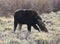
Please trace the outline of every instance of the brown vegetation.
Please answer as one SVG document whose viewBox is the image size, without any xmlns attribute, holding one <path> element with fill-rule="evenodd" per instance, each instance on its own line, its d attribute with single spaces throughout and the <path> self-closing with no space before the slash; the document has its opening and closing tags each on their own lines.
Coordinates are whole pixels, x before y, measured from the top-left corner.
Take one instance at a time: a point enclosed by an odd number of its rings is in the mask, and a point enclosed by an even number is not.
<svg viewBox="0 0 60 44">
<path fill-rule="evenodd" d="M 59 7 L 60 3 L 60 0 L 0 0 L 0 16 L 5 16 L 9 15 L 7 16 L 13 15 L 14 11 L 18 9 L 31 9 L 36 10 L 40 13 L 45 13 L 43 12 L 48 13 L 52 11 L 59 11 L 60 9 L 60 5 Z"/>
</svg>

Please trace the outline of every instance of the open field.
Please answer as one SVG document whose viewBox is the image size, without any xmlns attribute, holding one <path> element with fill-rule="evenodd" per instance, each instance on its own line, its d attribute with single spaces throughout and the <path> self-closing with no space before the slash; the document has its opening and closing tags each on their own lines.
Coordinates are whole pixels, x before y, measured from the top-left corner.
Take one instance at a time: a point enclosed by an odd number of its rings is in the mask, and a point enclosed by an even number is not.
<svg viewBox="0 0 60 44">
<path fill-rule="evenodd" d="M 40 15 L 43 21 L 46 21 L 43 23 L 45 23 L 47 28 L 49 32 L 50 33 L 40 32 L 39 32 L 32 27 L 32 29 L 31 34 L 27 37 L 27 41 L 26 38 L 26 36 L 28 32 L 27 31 L 27 26 L 25 25 L 22 26 L 22 29 L 20 33 L 18 26 L 16 32 L 15 33 L 11 33 L 13 32 L 14 20 L 13 16 L 10 18 L 0 17 L 0 44 L 60 44 L 60 12 L 54 13 L 52 12 L 48 14 L 44 13 L 41 15 Z"/>
</svg>

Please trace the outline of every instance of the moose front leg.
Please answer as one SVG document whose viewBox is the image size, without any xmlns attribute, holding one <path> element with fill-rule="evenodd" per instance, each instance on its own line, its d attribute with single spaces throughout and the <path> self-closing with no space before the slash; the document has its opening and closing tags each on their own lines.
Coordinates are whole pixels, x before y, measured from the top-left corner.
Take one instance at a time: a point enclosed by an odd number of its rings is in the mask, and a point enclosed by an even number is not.
<svg viewBox="0 0 60 44">
<path fill-rule="evenodd" d="M 37 23 L 38 25 L 42 32 L 43 31 L 48 32 L 47 28 L 46 28 L 44 23 L 43 23 L 41 19 L 39 22 L 39 19 Z"/>
<path fill-rule="evenodd" d="M 31 31 L 31 25 L 27 25 L 29 27 L 27 27 L 29 34 Z"/>
<path fill-rule="evenodd" d="M 40 30 L 36 24 L 32 26 L 34 27 L 34 28 L 40 32 Z"/>
<path fill-rule="evenodd" d="M 27 38 L 31 33 L 31 25 L 27 25 L 27 27 L 28 31 L 25 39 L 27 39 Z"/>
</svg>

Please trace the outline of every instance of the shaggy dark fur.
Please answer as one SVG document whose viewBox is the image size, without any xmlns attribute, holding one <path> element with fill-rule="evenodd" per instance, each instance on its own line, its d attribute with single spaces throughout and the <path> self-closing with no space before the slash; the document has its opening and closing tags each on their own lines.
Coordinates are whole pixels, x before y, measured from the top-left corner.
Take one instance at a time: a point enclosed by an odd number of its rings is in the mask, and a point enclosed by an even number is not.
<svg viewBox="0 0 60 44">
<path fill-rule="evenodd" d="M 22 9 L 24 10 L 19 10 L 15 12 L 14 17 L 14 33 L 15 31 L 18 23 L 20 26 L 20 30 L 22 25 L 22 24 L 26 24 L 28 27 L 28 31 L 31 32 L 31 26 L 32 26 L 39 31 L 41 31 L 39 29 L 41 29 L 43 31 L 48 32 L 48 31 L 45 26 L 43 22 L 42 21 L 41 17 L 38 15 L 36 11 L 30 10 L 26 10 Z M 38 26 L 37 27 L 37 25 L 38 25 Z M 39 28 L 38 27 L 39 25 Z"/>
</svg>

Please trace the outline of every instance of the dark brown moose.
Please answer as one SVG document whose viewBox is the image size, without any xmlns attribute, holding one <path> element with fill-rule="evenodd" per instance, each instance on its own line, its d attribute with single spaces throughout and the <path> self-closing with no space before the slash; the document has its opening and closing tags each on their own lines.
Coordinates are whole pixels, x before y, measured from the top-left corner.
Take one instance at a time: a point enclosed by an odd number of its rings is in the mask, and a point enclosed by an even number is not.
<svg viewBox="0 0 60 44">
<path fill-rule="evenodd" d="M 25 24 L 27 25 L 28 31 L 29 32 L 31 32 L 31 26 L 32 26 L 37 30 L 40 32 L 40 28 L 42 32 L 43 31 L 48 32 L 47 28 L 46 28 L 44 23 L 43 23 L 41 18 L 36 11 L 32 10 L 31 10 L 21 9 L 23 10 L 19 10 L 15 12 L 14 17 L 14 33 L 16 30 L 16 28 L 19 23 L 20 28 L 21 30 L 22 25 Z"/>
</svg>

